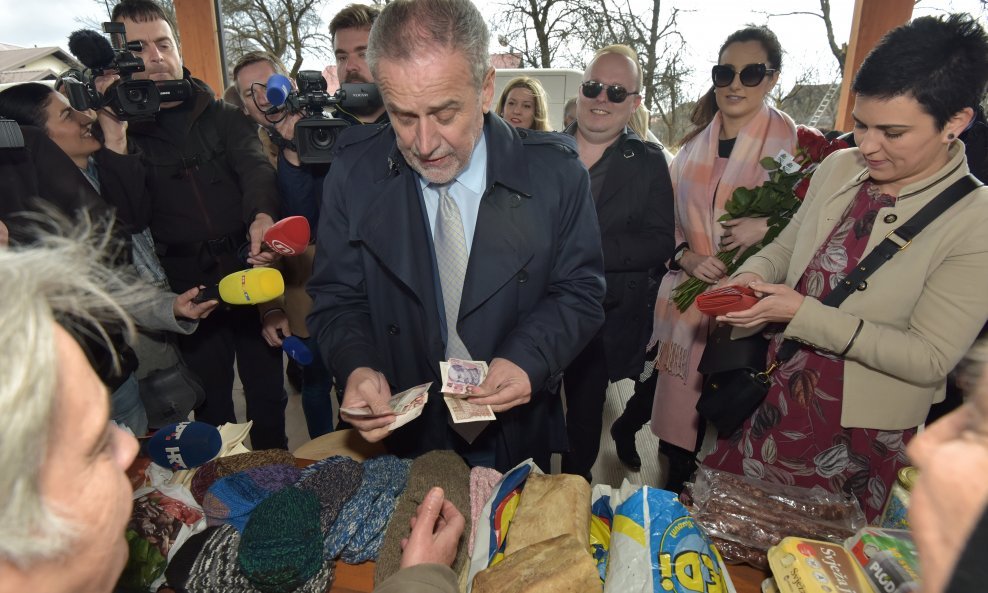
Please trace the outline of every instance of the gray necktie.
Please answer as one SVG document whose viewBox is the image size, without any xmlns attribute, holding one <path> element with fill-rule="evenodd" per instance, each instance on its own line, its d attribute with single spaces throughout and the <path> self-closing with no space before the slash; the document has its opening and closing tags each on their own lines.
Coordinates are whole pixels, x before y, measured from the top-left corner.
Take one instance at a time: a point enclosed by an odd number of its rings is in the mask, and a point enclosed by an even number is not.
<svg viewBox="0 0 988 593">
<path fill-rule="evenodd" d="M 471 355 L 457 333 L 457 323 L 464 281 L 469 257 L 467 250 L 464 228 L 459 208 L 449 193 L 447 184 L 435 187 L 439 193 L 439 200 L 434 237 L 434 243 L 443 297 L 447 330 L 447 343 L 446 354 L 447 358 L 471 359 Z M 450 417 L 449 423 L 453 430 L 469 443 L 473 442 L 480 433 L 489 423 L 481 421 L 455 424 Z"/>
<path fill-rule="evenodd" d="M 446 352 L 447 358 L 471 359 L 469 352 L 457 333 L 457 322 L 462 292 L 468 261 L 468 255 L 463 224 L 458 206 L 448 192 L 448 185 L 437 186 L 439 194 L 439 202 L 434 237 L 434 241 L 442 291 L 448 335 Z"/>
</svg>

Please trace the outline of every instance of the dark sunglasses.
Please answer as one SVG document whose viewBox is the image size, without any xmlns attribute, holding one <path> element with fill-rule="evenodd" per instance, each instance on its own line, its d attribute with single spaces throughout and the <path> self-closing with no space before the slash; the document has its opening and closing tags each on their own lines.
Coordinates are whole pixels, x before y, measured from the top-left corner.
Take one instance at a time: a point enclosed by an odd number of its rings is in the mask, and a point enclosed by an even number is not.
<svg viewBox="0 0 988 593">
<path fill-rule="evenodd" d="M 753 87 L 759 85 L 764 79 L 766 75 L 776 72 L 776 69 L 768 69 L 764 63 L 746 65 L 739 73 L 741 84 L 748 87 Z M 713 84 L 717 87 L 727 87 L 733 82 L 736 72 L 733 66 L 729 65 L 715 65 L 712 69 L 712 78 Z"/>
<path fill-rule="evenodd" d="M 590 80 L 582 83 L 580 88 L 583 96 L 589 99 L 593 99 L 599 96 L 602 90 L 606 89 L 606 93 L 608 100 L 614 103 L 622 103 L 630 95 L 636 95 L 640 93 L 636 92 L 630 92 L 621 85 L 605 85 L 601 82 Z"/>
</svg>

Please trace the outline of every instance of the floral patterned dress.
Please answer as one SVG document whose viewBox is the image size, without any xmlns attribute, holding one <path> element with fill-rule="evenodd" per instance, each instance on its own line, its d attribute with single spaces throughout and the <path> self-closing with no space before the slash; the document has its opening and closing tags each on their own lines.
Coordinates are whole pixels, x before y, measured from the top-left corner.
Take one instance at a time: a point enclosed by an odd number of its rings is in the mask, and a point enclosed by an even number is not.
<svg viewBox="0 0 988 593">
<path fill-rule="evenodd" d="M 843 392 L 844 360 L 836 356 L 804 345 L 789 361 L 774 373 L 771 387 L 763 404 L 734 434 L 719 439 L 715 449 L 703 462 L 711 467 L 773 482 L 810 488 L 819 486 L 831 492 L 851 493 L 856 495 L 870 523 L 879 515 L 899 469 L 906 464 L 905 446 L 915 433 L 916 429 L 889 431 L 842 427 L 840 423 Z M 796 287 L 799 293 L 821 299 L 856 266 L 863 255 L 879 209 L 894 205 L 895 197 L 883 194 L 870 182 L 865 182 L 840 222 L 812 259 Z M 783 339 L 782 332 L 773 335 L 769 350 L 769 360 L 773 359 Z"/>
</svg>

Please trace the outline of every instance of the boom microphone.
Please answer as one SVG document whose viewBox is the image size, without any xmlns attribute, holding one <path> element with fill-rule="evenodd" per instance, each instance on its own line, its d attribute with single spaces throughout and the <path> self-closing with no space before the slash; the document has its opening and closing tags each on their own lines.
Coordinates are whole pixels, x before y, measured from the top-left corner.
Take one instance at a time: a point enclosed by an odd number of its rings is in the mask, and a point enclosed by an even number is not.
<svg viewBox="0 0 988 593">
<path fill-rule="evenodd" d="M 68 42 L 69 51 L 87 67 L 93 69 L 102 69 L 112 63 L 115 55 L 112 47 L 107 39 L 96 31 L 81 29 L 70 34 Z"/>
<path fill-rule="evenodd" d="M 193 301 L 198 303 L 208 300 L 221 300 L 227 304 L 240 305 L 253 305 L 267 302 L 279 297 L 284 293 L 284 281 L 282 275 L 276 268 L 252 268 L 230 274 L 223 278 L 216 287 L 209 287 L 199 292 Z"/>
</svg>

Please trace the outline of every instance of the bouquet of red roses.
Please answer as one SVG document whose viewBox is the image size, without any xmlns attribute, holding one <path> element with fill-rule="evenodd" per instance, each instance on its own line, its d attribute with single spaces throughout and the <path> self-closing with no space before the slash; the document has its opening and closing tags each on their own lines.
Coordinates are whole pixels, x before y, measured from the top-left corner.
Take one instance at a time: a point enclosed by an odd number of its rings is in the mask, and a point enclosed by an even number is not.
<svg viewBox="0 0 988 593">
<path fill-rule="evenodd" d="M 830 141 L 816 128 L 801 125 L 797 126 L 797 148 L 795 157 L 783 151 L 774 157 L 768 156 L 761 159 L 760 165 L 769 172 L 769 179 L 762 185 L 755 188 L 737 187 L 725 205 L 726 213 L 718 220 L 723 221 L 745 217 L 767 217 L 768 231 L 760 242 L 742 251 L 738 248 L 719 252 L 716 257 L 727 266 L 728 276 L 734 273 L 746 259 L 774 240 L 795 214 L 805 196 L 812 176 L 820 162 L 833 152 L 848 147 L 847 143 L 839 139 Z M 673 300 L 679 310 L 684 312 L 694 302 L 695 298 L 711 285 L 692 276 L 675 288 L 672 294 Z"/>
</svg>

